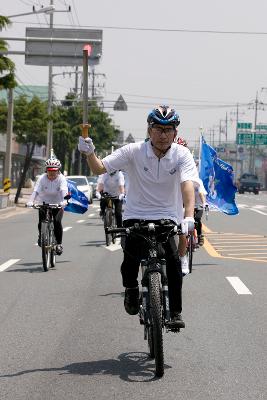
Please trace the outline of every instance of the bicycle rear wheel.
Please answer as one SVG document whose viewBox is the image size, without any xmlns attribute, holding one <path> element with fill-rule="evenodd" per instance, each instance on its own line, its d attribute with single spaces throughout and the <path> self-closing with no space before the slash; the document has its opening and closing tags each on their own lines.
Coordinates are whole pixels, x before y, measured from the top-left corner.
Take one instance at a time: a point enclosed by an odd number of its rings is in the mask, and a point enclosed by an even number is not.
<svg viewBox="0 0 267 400">
<path fill-rule="evenodd" d="M 42 222 L 41 227 L 41 242 L 42 256 L 43 268 L 46 273 L 49 269 L 51 257 L 49 246 L 50 239 L 50 235 L 48 226 L 47 222 Z"/>
<path fill-rule="evenodd" d="M 162 319 L 161 289 L 160 284 L 160 274 L 156 272 L 149 273 L 149 287 L 150 307 L 150 311 L 152 328 L 152 339 L 154 346 L 155 363 L 156 371 L 156 376 L 161 377 L 164 373 L 164 361 L 163 342 Z"/>
</svg>

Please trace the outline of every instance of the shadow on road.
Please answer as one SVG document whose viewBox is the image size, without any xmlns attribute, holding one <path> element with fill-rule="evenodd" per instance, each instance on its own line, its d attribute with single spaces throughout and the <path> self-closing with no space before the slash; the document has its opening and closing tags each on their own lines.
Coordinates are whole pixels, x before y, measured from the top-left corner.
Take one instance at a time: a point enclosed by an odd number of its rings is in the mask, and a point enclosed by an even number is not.
<svg viewBox="0 0 267 400">
<path fill-rule="evenodd" d="M 37 273 L 44 272 L 42 265 L 38 262 L 39 263 L 34 262 L 31 262 L 27 263 L 21 263 L 16 265 L 18 266 L 31 267 L 35 267 L 33 268 L 17 268 L 9 269 L 6 271 L 4 272 L 20 272 Z M 63 263 L 67 263 L 71 262 L 67 260 L 63 260 L 61 261 L 57 261 L 56 263 L 57 265 Z M 56 269 L 54 269 L 52 267 L 51 271 Z"/>
<path fill-rule="evenodd" d="M 0 378 L 10 378 L 36 372 L 60 372 L 63 374 L 75 374 L 84 376 L 103 375 L 110 375 L 119 376 L 120 379 L 130 382 L 149 382 L 159 379 L 154 375 L 155 367 L 154 361 L 144 352 L 131 352 L 129 353 L 123 353 L 118 356 L 118 359 L 109 359 L 69 364 L 61 368 L 49 368 L 26 370 L 12 374 L 0 375 Z M 165 364 L 166 369 L 171 367 Z"/>
<path fill-rule="evenodd" d="M 79 245 L 82 246 L 89 246 L 100 247 L 106 244 L 105 243 L 104 241 L 92 241 Z"/>
<path fill-rule="evenodd" d="M 104 297 L 109 296 L 116 297 L 120 296 L 118 297 L 123 297 L 124 299 L 124 292 L 113 292 L 115 293 L 110 293 L 98 295 L 101 297 Z"/>
</svg>

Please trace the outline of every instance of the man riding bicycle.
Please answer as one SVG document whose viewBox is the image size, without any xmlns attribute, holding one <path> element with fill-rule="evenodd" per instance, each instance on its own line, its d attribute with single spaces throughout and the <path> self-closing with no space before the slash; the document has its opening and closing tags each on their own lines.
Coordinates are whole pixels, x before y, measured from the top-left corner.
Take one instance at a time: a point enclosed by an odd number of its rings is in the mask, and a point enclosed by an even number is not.
<svg viewBox="0 0 267 400">
<path fill-rule="evenodd" d="M 115 213 L 116 223 L 117 227 L 122 227 L 122 201 L 125 195 L 124 190 L 124 174 L 120 171 L 114 171 L 110 173 L 111 174 L 106 173 L 99 176 L 97 184 L 97 188 L 96 197 L 100 199 L 101 216 L 103 216 L 105 212 L 106 205 L 106 198 L 101 197 L 101 193 L 106 193 L 112 197 L 117 197 L 116 199 L 112 199 L 115 209 Z"/>
<path fill-rule="evenodd" d="M 67 181 L 64 175 L 60 173 L 61 164 L 59 160 L 54 157 L 50 157 L 45 163 L 46 173 L 41 175 L 35 185 L 33 192 L 27 205 L 29 207 L 33 206 L 35 202 L 38 204 L 43 204 L 43 202 L 49 204 L 58 204 L 62 205 L 62 208 L 56 208 L 51 210 L 54 222 L 54 231 L 57 244 L 56 249 L 56 254 L 61 255 L 63 251 L 62 241 L 63 233 L 62 223 L 63 213 L 64 212 L 63 207 L 65 204 L 64 198 L 68 192 Z M 44 210 L 40 207 L 39 212 L 39 218 L 38 229 L 39 233 L 38 240 L 38 245 L 41 246 L 40 234 L 41 224 L 45 219 L 46 215 Z"/>
<path fill-rule="evenodd" d="M 172 221 L 176 223 L 181 223 L 184 233 L 194 229 L 194 182 L 198 183 L 198 173 L 192 156 L 189 150 L 174 143 L 180 119 L 176 111 L 164 105 L 153 109 L 149 114 L 147 119 L 149 140 L 126 145 L 118 149 L 102 160 L 98 159 L 95 154 L 92 139 L 80 137 L 78 147 L 80 151 L 86 154 L 88 163 L 92 171 L 97 174 L 108 173 L 120 169 L 126 172 L 128 177 L 127 199 L 123 218 L 125 226 L 131 226 L 136 222 L 145 220 L 157 223 L 163 219 Z M 122 278 L 125 289 L 124 307 L 127 313 L 133 315 L 137 314 L 139 310 L 139 301 L 138 274 L 140 262 L 146 252 L 145 244 L 140 245 L 140 241 L 132 237 L 126 237 L 124 252 L 124 257 L 121 267 Z M 181 329 L 185 326 L 181 316 L 182 306 L 182 275 L 181 266 L 174 237 L 170 237 L 163 245 L 165 252 L 169 290 L 170 309 L 172 321 Z M 185 208 L 183 212 L 183 203 Z"/>
</svg>

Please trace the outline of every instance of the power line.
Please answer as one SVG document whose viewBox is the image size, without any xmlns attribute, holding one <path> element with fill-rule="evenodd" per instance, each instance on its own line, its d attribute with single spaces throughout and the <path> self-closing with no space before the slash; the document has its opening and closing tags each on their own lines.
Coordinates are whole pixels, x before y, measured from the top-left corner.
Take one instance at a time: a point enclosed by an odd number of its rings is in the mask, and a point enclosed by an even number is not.
<svg viewBox="0 0 267 400">
<path fill-rule="evenodd" d="M 177 33 L 186 33 L 209 34 L 232 35 L 252 35 L 254 36 L 267 35 L 267 32 L 263 31 L 230 31 L 214 30 L 180 29 L 158 28 L 133 27 L 108 26 L 81 25 L 74 25 L 73 28 L 83 28 L 104 29 L 119 30 L 142 31 L 156 32 Z M 13 24 L 21 24 L 30 23 L 34 25 L 36 23 L 25 21 L 12 21 Z M 68 24 L 54 24 L 55 27 L 68 27 Z"/>
</svg>

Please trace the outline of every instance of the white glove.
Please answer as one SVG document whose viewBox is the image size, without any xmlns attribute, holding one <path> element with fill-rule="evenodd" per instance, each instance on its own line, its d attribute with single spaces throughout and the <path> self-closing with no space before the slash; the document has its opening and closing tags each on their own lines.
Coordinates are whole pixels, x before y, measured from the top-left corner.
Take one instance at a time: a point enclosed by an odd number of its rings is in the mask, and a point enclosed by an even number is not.
<svg viewBox="0 0 267 400">
<path fill-rule="evenodd" d="M 94 152 L 95 148 L 95 147 L 91 138 L 84 138 L 80 136 L 79 138 L 78 149 L 81 153 L 88 155 L 92 154 Z"/>
<path fill-rule="evenodd" d="M 29 207 L 33 207 L 34 203 L 31 201 L 30 201 L 26 203 L 26 206 Z"/>
<path fill-rule="evenodd" d="M 181 223 L 181 229 L 183 234 L 188 235 L 188 232 L 190 232 L 194 230 L 194 218 L 190 217 L 187 217 L 183 219 Z"/>
<path fill-rule="evenodd" d="M 97 191 L 95 195 L 96 195 L 96 198 L 100 200 L 101 198 L 101 194 Z"/>
<path fill-rule="evenodd" d="M 123 200 L 125 196 L 124 193 L 120 193 L 118 197 L 121 202 Z"/>
</svg>

